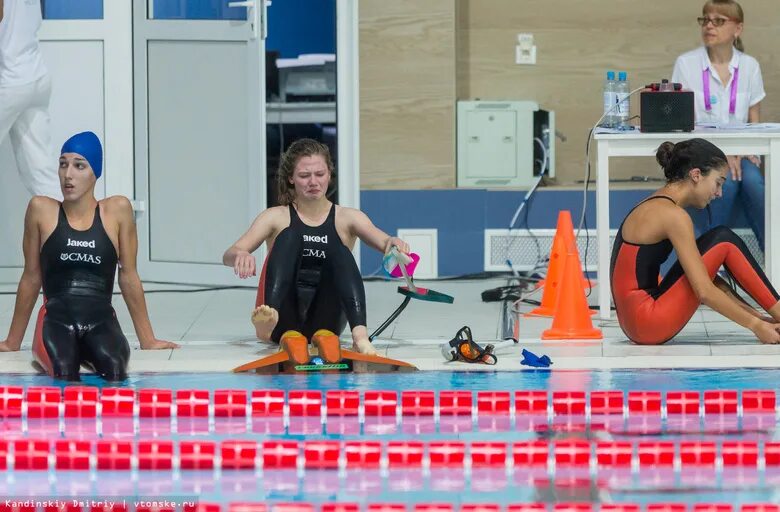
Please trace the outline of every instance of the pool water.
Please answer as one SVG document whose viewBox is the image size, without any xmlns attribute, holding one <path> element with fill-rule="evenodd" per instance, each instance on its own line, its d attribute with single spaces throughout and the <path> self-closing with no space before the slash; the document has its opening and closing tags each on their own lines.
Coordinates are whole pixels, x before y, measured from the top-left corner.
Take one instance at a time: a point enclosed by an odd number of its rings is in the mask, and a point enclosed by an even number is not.
<svg viewBox="0 0 780 512">
<path fill-rule="evenodd" d="M 731 466 L 722 464 L 723 442 L 756 442 L 762 458 L 776 438 L 776 415 L 772 413 L 757 419 L 744 414 L 695 416 L 681 423 L 661 415 L 621 415 L 602 421 L 584 415 L 531 418 L 521 415 L 487 418 L 480 416 L 436 416 L 379 418 L 363 416 L 208 418 L 105 418 L 36 420 L 25 418 L 2 418 L 1 439 L 170 440 L 176 444 L 188 440 L 249 440 L 261 444 L 267 441 L 380 441 L 385 447 L 392 442 L 420 441 L 427 444 L 455 440 L 469 447 L 474 443 L 497 442 L 508 444 L 542 441 L 552 445 L 570 440 L 594 444 L 615 441 L 638 443 L 670 441 L 678 445 L 695 441 L 716 443 L 719 462 L 709 465 L 638 466 L 634 449 L 634 462 L 626 467 L 602 468 L 593 459 L 589 465 L 569 465 L 473 467 L 468 463 L 453 467 L 388 467 L 373 469 L 309 469 L 238 469 L 143 471 L 35 471 L 13 470 L 0 475 L 0 497 L 118 497 L 169 498 L 176 501 L 198 500 L 219 503 L 243 502 L 386 502 L 416 504 L 437 502 L 502 504 L 539 502 L 630 503 L 728 503 L 734 505 L 759 502 L 774 502 L 779 499 L 780 469 L 762 464 Z M 119 387 L 214 390 L 218 389 L 345 390 L 422 390 L 513 391 L 520 390 L 579 391 L 775 390 L 776 369 L 685 370 L 653 370 L 480 372 L 420 372 L 408 374 L 322 374 L 263 376 L 240 374 L 135 374 Z M 0 386 L 67 386 L 43 376 L 0 375 Z M 104 381 L 87 374 L 80 385 L 106 387 Z"/>
<path fill-rule="evenodd" d="M 257 375 L 245 373 L 203 373 L 135 374 L 121 384 L 107 383 L 92 373 L 83 375 L 81 384 L 92 386 L 122 386 L 138 388 L 199 389 L 244 389 L 271 388 L 287 390 L 294 389 L 377 389 L 400 390 L 418 389 L 439 391 L 453 389 L 488 390 L 544 389 L 551 390 L 644 390 L 665 391 L 669 390 L 752 389 L 774 389 L 778 380 L 778 369 L 752 369 L 646 369 L 616 370 L 525 370 L 521 372 L 449 371 L 424 371 L 410 373 L 338 374 Z M 1 374 L 0 385 L 42 386 L 69 385 L 42 375 L 21 375 Z"/>
</svg>

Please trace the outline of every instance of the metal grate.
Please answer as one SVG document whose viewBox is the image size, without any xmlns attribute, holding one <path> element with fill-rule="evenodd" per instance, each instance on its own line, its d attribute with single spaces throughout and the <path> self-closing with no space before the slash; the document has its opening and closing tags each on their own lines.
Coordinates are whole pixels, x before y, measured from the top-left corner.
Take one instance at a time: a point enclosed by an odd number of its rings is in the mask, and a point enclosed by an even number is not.
<svg viewBox="0 0 780 512">
<path fill-rule="evenodd" d="M 523 271 L 531 270 L 537 265 L 542 269 L 546 268 L 546 262 L 550 252 L 555 233 L 555 229 L 514 230 L 497 229 L 487 229 L 485 233 L 485 250 L 484 271 L 505 271 L 509 269 L 508 260 L 512 262 L 512 268 Z M 764 256 L 759 247 L 758 240 L 750 229 L 734 229 L 735 233 L 743 239 L 753 255 L 762 267 L 764 266 Z M 596 271 L 598 262 L 596 229 L 589 229 L 587 241 L 588 245 L 587 258 L 583 263 L 586 271 Z M 585 259 L 586 238 L 584 229 L 577 239 L 578 250 L 581 259 Z M 614 242 L 617 230 L 610 230 L 610 249 Z"/>
</svg>

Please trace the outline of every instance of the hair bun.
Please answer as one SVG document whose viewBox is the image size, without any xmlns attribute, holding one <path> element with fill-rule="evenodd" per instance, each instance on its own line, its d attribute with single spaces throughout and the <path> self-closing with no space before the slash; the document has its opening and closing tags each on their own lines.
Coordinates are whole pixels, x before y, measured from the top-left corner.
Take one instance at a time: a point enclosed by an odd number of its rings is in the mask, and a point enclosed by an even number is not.
<svg viewBox="0 0 780 512">
<path fill-rule="evenodd" d="M 656 153 L 656 159 L 659 164 L 664 170 L 664 172 L 667 178 L 671 178 L 667 173 L 667 168 L 671 160 L 673 149 L 674 151 L 675 144 L 669 141 L 666 141 L 659 146 Z"/>
</svg>

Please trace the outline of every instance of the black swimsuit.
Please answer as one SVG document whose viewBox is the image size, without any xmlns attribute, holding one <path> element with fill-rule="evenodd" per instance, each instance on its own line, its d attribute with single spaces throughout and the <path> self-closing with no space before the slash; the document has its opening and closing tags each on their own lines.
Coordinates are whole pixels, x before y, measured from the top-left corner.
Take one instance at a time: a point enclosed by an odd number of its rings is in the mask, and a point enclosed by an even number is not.
<svg viewBox="0 0 780 512">
<path fill-rule="evenodd" d="M 130 351 L 129 345 L 120 328 L 111 302 L 118 257 L 115 247 L 105 231 L 100 214 L 100 208 L 96 207 L 92 226 L 86 231 L 75 230 L 69 224 L 62 205 L 60 206 L 57 226 L 41 248 L 40 258 L 45 304 L 41 314 L 42 318 L 35 336 L 33 351 L 39 363 L 54 377 L 69 380 L 79 380 L 79 365 L 86 362 L 95 368 L 96 372 L 108 380 L 121 380 L 125 378 Z"/>
<path fill-rule="evenodd" d="M 279 312 L 279 319 L 271 338 L 277 342 L 286 330 L 298 330 L 309 338 L 317 329 L 327 329 L 339 335 L 349 321 L 350 328 L 360 325 L 366 326 L 365 295 L 361 274 L 350 251 L 341 241 L 335 226 L 336 205 L 333 204 L 324 223 L 313 228 L 302 222 L 293 206 L 289 205 L 290 225 L 278 235 L 266 259 L 261 276 L 256 305 L 269 305 Z"/>
</svg>

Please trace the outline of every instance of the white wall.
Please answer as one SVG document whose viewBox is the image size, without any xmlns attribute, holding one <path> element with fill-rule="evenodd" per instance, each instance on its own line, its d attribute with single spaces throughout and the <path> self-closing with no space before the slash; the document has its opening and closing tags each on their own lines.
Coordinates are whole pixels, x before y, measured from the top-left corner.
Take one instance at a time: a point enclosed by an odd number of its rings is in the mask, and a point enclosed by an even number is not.
<svg viewBox="0 0 780 512">
<path fill-rule="evenodd" d="M 50 104 L 52 172 L 56 172 L 57 159 L 61 145 L 70 136 L 80 131 L 91 130 L 98 134 L 104 145 L 104 174 L 96 189 L 96 194 L 100 199 L 106 195 L 123 194 L 134 200 L 133 127 L 132 107 L 132 0 L 112 0 L 104 4 L 104 20 L 44 20 L 39 36 L 43 55 L 52 79 L 52 95 Z M 24 211 L 30 196 L 20 182 L 10 143 L 6 139 L 0 146 L 0 282 L 13 282 L 18 280 L 23 262 L 21 247 Z"/>
</svg>

